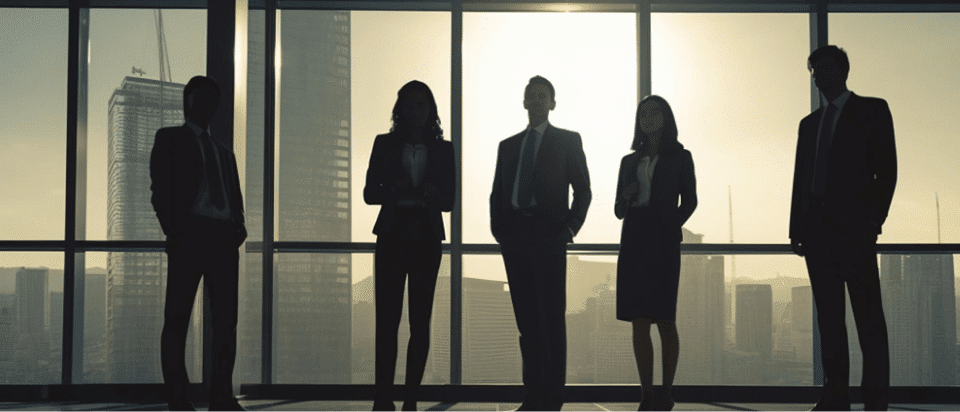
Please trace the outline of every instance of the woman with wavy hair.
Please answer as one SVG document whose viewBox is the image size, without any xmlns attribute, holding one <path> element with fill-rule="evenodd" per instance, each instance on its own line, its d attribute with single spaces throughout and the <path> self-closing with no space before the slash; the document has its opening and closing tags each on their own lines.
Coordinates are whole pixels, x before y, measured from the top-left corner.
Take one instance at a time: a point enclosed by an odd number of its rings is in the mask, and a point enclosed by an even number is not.
<svg viewBox="0 0 960 412">
<path fill-rule="evenodd" d="M 623 221 L 617 272 L 617 319 L 632 322 L 634 348 L 642 390 L 642 399 L 639 410 L 669 410 L 673 408 L 672 387 L 679 357 L 679 337 L 675 322 L 680 271 L 680 244 L 682 240 L 682 226 L 692 214 L 697 205 L 696 186 L 692 156 L 677 140 L 677 128 L 672 109 L 661 96 L 652 95 L 643 99 L 638 106 L 631 154 L 624 156 L 620 166 L 614 214 Z M 657 324 L 662 343 L 663 375 L 663 390 L 657 394 L 653 390 L 653 351 L 650 333 L 650 324 Z"/>
<path fill-rule="evenodd" d="M 452 211 L 455 194 L 454 153 L 452 143 L 444 140 L 434 97 L 428 86 L 420 81 L 412 81 L 400 88 L 392 114 L 393 125 L 389 133 L 377 136 L 372 151 L 364 189 L 364 200 L 369 205 L 382 205 L 373 230 L 377 237 L 374 259 L 376 337 L 374 410 L 394 410 L 393 387 L 396 366 L 398 330 L 403 306 L 404 285 L 408 278 L 410 338 L 407 353 L 405 386 L 406 392 L 402 410 L 416 410 L 418 393 L 429 351 L 430 325 L 435 289 L 441 257 L 441 241 L 446 238 L 441 213 Z"/>
</svg>

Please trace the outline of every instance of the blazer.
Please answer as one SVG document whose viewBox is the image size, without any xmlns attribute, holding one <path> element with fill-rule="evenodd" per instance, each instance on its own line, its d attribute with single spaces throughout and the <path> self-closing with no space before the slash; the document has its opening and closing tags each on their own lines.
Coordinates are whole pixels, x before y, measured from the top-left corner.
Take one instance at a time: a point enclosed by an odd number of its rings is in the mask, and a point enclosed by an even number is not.
<svg viewBox="0 0 960 412">
<path fill-rule="evenodd" d="M 393 132 L 377 136 L 374 143 L 366 176 L 366 183 L 363 191 L 364 201 L 370 205 L 382 205 L 373 229 L 373 233 L 380 235 L 390 232 L 393 226 L 397 204 L 398 194 L 392 190 L 394 183 L 406 174 L 402 164 L 401 153 L 405 141 Z M 424 197 L 426 202 L 435 236 L 439 240 L 445 240 L 444 226 L 440 212 L 452 211 L 456 194 L 456 184 L 454 150 L 451 142 L 442 140 L 433 140 L 425 143 L 428 149 L 427 162 L 422 184 L 430 183 L 440 191 L 438 195 Z"/>
<path fill-rule="evenodd" d="M 659 153 L 651 183 L 650 206 L 660 224 L 666 228 L 671 235 L 671 241 L 681 242 L 682 238 L 682 227 L 692 214 L 697 206 L 696 181 L 692 156 L 690 152 L 679 145 L 677 149 Z M 642 156 L 639 152 L 634 152 L 623 157 L 620 164 L 615 203 L 615 214 L 618 219 L 623 219 L 634 199 L 624 200 L 622 194 L 626 186 L 637 181 L 636 168 Z M 621 243 L 624 237 L 621 233 Z"/>
<path fill-rule="evenodd" d="M 169 245 L 171 239 L 188 233 L 191 227 L 192 215 L 191 211 L 198 193 L 204 172 L 200 146 L 193 131 L 186 125 L 159 129 L 156 133 L 150 161 L 151 192 L 151 202 Z M 237 247 L 244 242 L 247 234 L 244 223 L 243 203 L 235 157 L 231 150 L 217 139 L 213 139 L 220 156 L 222 171 L 230 198 L 231 219 L 236 229 L 235 239 Z"/>
<path fill-rule="evenodd" d="M 543 134 L 536 158 L 532 180 L 533 196 L 536 201 L 536 210 L 558 221 L 571 230 L 565 232 L 564 240 L 569 243 L 583 225 L 592 196 L 588 171 L 580 134 L 548 125 Z M 490 198 L 491 231 L 499 243 L 505 220 L 513 208 L 512 197 L 521 148 L 521 143 L 526 130 L 504 140 L 499 145 L 493 187 Z M 574 192 L 572 205 L 569 200 L 569 189 L 572 186 Z"/>
<path fill-rule="evenodd" d="M 822 204 L 822 212 L 842 230 L 856 233 L 879 234 L 889 211 L 897 179 L 897 164 L 893 123 L 889 107 L 883 99 L 864 97 L 851 93 L 838 118 L 830 150 L 824 196 L 820 199 L 813 199 L 812 188 L 817 140 L 822 108 L 805 117 L 800 123 L 793 183 L 789 236 L 792 240 L 802 242 L 811 223 L 810 212 L 814 202 Z"/>
</svg>

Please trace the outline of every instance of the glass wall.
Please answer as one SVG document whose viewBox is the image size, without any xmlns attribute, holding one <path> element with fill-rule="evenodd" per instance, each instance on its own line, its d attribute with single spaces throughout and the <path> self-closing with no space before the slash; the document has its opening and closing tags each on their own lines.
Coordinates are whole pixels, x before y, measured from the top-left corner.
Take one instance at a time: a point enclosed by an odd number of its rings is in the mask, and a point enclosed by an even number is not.
<svg viewBox="0 0 960 412">
<path fill-rule="evenodd" d="M 64 234 L 64 185 L 66 149 L 67 53 L 68 23 L 66 10 L 1 8 L 0 13 L 0 48 L 3 56 L 0 60 L 0 89 L 4 90 L 0 105 L 0 172 L 0 240 L 45 240 L 62 239 Z"/>
<path fill-rule="evenodd" d="M 465 12 L 459 28 L 448 11 L 279 10 L 277 13 L 276 84 L 266 84 L 265 12 L 251 9 L 248 24 L 246 137 L 236 138 L 250 243 L 272 236 L 278 242 L 347 242 L 355 249 L 299 253 L 273 252 L 275 318 L 262 318 L 263 252 L 252 248 L 241 257 L 238 383 L 260 383 L 263 356 L 273 356 L 273 383 L 372 384 L 375 341 L 373 283 L 372 229 L 380 207 L 363 203 L 362 192 L 374 139 L 390 130 L 397 90 L 411 79 L 428 83 L 437 101 L 445 139 L 456 142 L 461 165 L 462 241 L 469 245 L 491 243 L 488 204 L 498 143 L 527 127 L 521 96 L 529 78 L 540 74 L 554 82 L 557 104 L 550 123 L 582 134 L 594 198 L 577 243 L 616 245 L 621 225 L 612 213 L 618 160 L 629 151 L 638 99 L 638 42 L 650 43 L 652 92 L 667 99 L 675 113 L 682 143 L 694 154 L 700 205 L 686 226 L 689 243 L 786 244 L 798 121 L 810 112 L 811 84 L 806 65 L 811 36 L 810 13 L 651 13 L 651 38 L 639 38 L 636 12 Z M 149 199 L 149 154 L 157 128 L 182 124 L 182 87 L 191 76 L 206 73 L 206 10 L 163 10 L 163 34 L 157 10 L 92 8 L 80 27 L 86 53 L 81 72 L 77 226 L 79 241 L 163 241 Z M 880 243 L 927 245 L 960 241 L 960 200 L 952 159 L 960 154 L 954 135 L 959 128 L 960 13 L 831 13 L 828 42 L 847 49 L 852 64 L 848 85 L 856 94 L 885 98 L 894 114 L 900 179 Z M 678 316 L 682 346 L 677 385 L 813 385 L 813 308 L 803 259 L 783 254 L 725 255 L 720 247 L 716 255 L 684 255 Z M 63 240 L 66 154 L 68 13 L 65 9 L 0 8 L 0 86 L 7 92 L 0 100 L 0 168 L 8 178 L 0 184 L 0 239 L 26 251 L 32 240 Z M 83 368 L 75 383 L 159 383 L 159 339 L 166 274 L 164 253 L 123 250 L 77 254 L 83 292 Z M 892 384 L 903 386 L 956 386 L 960 312 L 954 254 L 879 255 L 891 348 Z M 501 256 L 463 253 L 463 266 L 455 269 L 445 253 L 434 304 L 430 357 L 424 383 L 450 383 L 450 307 L 460 304 L 463 384 L 520 384 L 521 376 L 517 331 Z M 0 384 L 61 382 L 63 314 L 63 251 L 0 252 Z M 568 257 L 568 384 L 633 384 L 637 382 L 629 324 L 615 319 L 616 261 L 613 255 L 571 253 Z M 275 87 L 275 132 L 273 233 L 264 233 L 264 94 Z M 202 367 L 199 299 L 187 355 L 191 377 L 198 378 Z M 408 335 L 405 308 L 399 338 L 397 382 L 402 382 Z M 852 383 L 860 380 L 859 351 L 850 314 Z M 261 353 L 263 322 L 272 322 L 274 354 Z M 462 302 L 451 302 L 451 278 L 462 272 Z M 462 62 L 451 53 L 453 30 L 462 30 Z M 462 107 L 452 107 L 453 91 L 462 80 Z M 461 134 L 454 133 L 453 113 L 462 113 Z M 450 214 L 444 213 L 447 241 L 451 242 Z"/>
</svg>

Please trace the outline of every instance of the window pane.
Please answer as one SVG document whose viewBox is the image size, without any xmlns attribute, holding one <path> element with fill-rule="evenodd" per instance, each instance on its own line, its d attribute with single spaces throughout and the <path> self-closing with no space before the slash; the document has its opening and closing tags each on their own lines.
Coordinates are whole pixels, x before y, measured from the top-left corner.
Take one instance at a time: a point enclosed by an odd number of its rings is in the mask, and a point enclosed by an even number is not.
<svg viewBox="0 0 960 412">
<path fill-rule="evenodd" d="M 0 258 L 0 384 L 61 384 L 63 320 L 63 253 L 1 253 Z"/>
<path fill-rule="evenodd" d="M 167 279 L 167 257 L 165 253 L 147 252 L 88 252 L 78 264 L 83 263 L 86 270 L 84 280 L 84 371 L 79 383 L 163 383 L 160 360 L 160 337 L 164 322 L 164 309 Z M 186 352 L 186 365 L 191 382 L 200 382 L 202 370 L 202 342 L 203 306 L 202 281 L 196 295 L 188 329 Z"/>
<path fill-rule="evenodd" d="M 960 179 L 954 166 L 960 149 L 956 136 L 960 125 L 960 80 L 956 68 L 960 55 L 960 13 L 873 14 L 833 13 L 829 20 L 830 42 L 847 50 L 851 68 L 847 85 L 855 94 L 884 98 L 889 105 L 895 128 L 898 164 L 898 181 L 892 205 L 880 239 L 884 242 L 951 243 L 960 241 L 960 196 L 956 191 Z"/>
<path fill-rule="evenodd" d="M 248 242 L 263 241 L 264 154 L 265 112 L 265 10 L 250 10 L 248 16 L 247 113 L 246 126 L 245 159 L 239 159 L 244 188 L 243 193 L 245 204 L 244 211 Z M 245 252 L 245 245 L 241 250 L 241 268 L 239 289 L 238 348 L 236 368 L 237 381 L 241 383 L 261 383 L 262 347 L 262 254 Z"/>
<path fill-rule="evenodd" d="M 3 177 L 0 182 L 0 239 L 17 240 L 40 240 L 63 239 L 64 225 L 66 121 L 68 16 L 66 9 L 54 10 L 1 8 L 0 13 L 0 47 L 4 57 L 0 61 L 0 90 L 4 91 L 0 101 L 0 173 Z"/>
<path fill-rule="evenodd" d="M 179 126 L 184 123 L 182 92 L 183 86 L 192 76 L 206 74 L 206 12 L 202 10 L 163 10 L 164 43 L 169 66 L 163 70 L 170 76 L 161 83 L 159 58 L 161 49 L 156 26 L 157 10 L 93 9 L 90 13 L 88 74 L 87 87 L 88 92 L 87 109 L 88 114 L 86 172 L 78 171 L 79 187 L 86 187 L 86 216 L 78 215 L 78 221 L 86 223 L 86 238 L 90 240 L 160 240 L 164 238 L 151 203 L 149 164 L 155 133 L 161 127 Z M 79 202 L 85 198 L 78 193 Z"/>
<path fill-rule="evenodd" d="M 550 116 L 551 125 L 580 132 L 590 174 L 593 197 L 586 221 L 576 242 L 618 242 L 619 224 L 613 213 L 619 158 L 626 153 L 631 141 L 637 97 L 637 66 L 636 15 L 631 13 L 464 13 L 463 75 L 464 95 L 463 186 L 464 242 L 494 243 L 490 230 L 489 202 L 499 142 L 524 130 L 529 120 L 522 105 L 524 89 L 530 77 L 541 75 L 550 80 L 556 89 L 556 108 Z"/>
<path fill-rule="evenodd" d="M 740 243 L 787 243 L 794 160 L 799 121 L 810 112 L 810 76 L 806 69 L 806 58 L 809 53 L 809 15 L 800 13 L 792 14 L 758 13 L 754 14 L 656 13 L 652 15 L 652 93 L 665 97 L 676 116 L 680 142 L 693 154 L 697 178 L 698 208 L 685 226 L 694 231 L 705 234 L 704 243 L 726 243 L 732 239 Z"/>
<path fill-rule="evenodd" d="M 374 380 L 375 338 L 375 311 L 373 265 L 373 254 L 282 253 L 276 255 L 278 272 L 277 309 L 275 328 L 277 359 L 275 374 L 277 383 L 330 384 L 372 384 Z M 436 292 L 432 319 L 431 348 L 423 384 L 449 383 L 449 257 L 443 255 Z M 402 383 L 405 375 L 406 344 L 410 337 L 405 303 L 398 336 L 397 381 Z"/>
<path fill-rule="evenodd" d="M 292 10 L 282 12 L 278 21 L 282 55 L 279 89 L 277 192 L 278 240 L 292 241 L 375 241 L 371 231 L 380 207 L 365 205 L 362 195 L 366 171 L 375 136 L 390 131 L 392 109 L 401 86 L 411 80 L 421 80 L 429 85 L 437 102 L 442 122 L 449 122 L 450 13 L 414 12 L 354 12 Z"/>
</svg>

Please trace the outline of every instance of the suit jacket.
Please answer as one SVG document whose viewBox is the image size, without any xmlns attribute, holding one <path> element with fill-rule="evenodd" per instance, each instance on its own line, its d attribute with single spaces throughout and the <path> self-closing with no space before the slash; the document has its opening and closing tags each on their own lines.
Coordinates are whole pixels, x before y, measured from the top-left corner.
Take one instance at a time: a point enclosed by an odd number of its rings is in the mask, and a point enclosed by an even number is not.
<svg viewBox="0 0 960 412">
<path fill-rule="evenodd" d="M 811 207 L 816 203 L 822 204 L 820 213 L 840 230 L 850 233 L 878 234 L 887 216 L 895 188 L 897 175 L 897 163 L 892 116 L 884 99 L 864 97 L 851 93 L 838 118 L 830 150 L 824 196 L 820 199 L 813 199 L 812 189 L 818 132 L 823 108 L 816 110 L 801 121 L 799 129 L 792 199 L 789 237 L 794 241 L 803 242 L 808 228 L 811 224 L 823 220 L 818 216 L 816 222 L 811 216 Z"/>
<path fill-rule="evenodd" d="M 536 202 L 535 210 L 559 221 L 571 230 L 564 232 L 566 242 L 571 242 L 574 235 L 578 233 L 584 222 L 592 196 L 588 171 L 580 134 L 548 125 L 543 134 L 536 158 L 532 183 L 533 196 Z M 500 242 L 504 223 L 509 213 L 513 209 L 512 197 L 522 143 L 526 130 L 517 134 L 502 141 L 499 145 L 493 187 L 490 199 L 491 230 L 495 238 Z M 572 206 L 569 200 L 569 189 L 571 185 L 574 191 Z"/>
<path fill-rule="evenodd" d="M 402 165 L 401 153 L 404 143 L 401 137 L 393 133 L 376 136 L 366 176 L 366 182 L 363 193 L 365 203 L 372 205 L 382 205 L 372 233 L 379 235 L 389 233 L 393 226 L 398 196 L 392 189 L 396 181 L 406 175 Z M 444 227 L 441 215 L 442 211 L 448 212 L 453 209 L 456 187 L 454 152 L 452 143 L 444 140 L 433 140 L 426 143 L 428 149 L 427 162 L 422 184 L 431 184 L 439 190 L 439 195 L 425 197 L 435 235 L 440 240 L 445 239 Z"/>
<path fill-rule="evenodd" d="M 150 163 L 151 188 L 152 194 L 151 201 L 163 231 L 167 238 L 169 248 L 170 240 L 188 233 L 194 220 L 191 212 L 199 190 L 204 172 L 204 168 L 199 143 L 193 131 L 186 125 L 178 127 L 162 128 L 156 132 Z M 232 221 L 236 231 L 234 235 L 235 246 L 239 246 L 246 238 L 244 219 L 243 203 L 235 157 L 231 150 L 217 139 L 213 139 L 220 156 L 221 169 L 229 196 Z"/>
<path fill-rule="evenodd" d="M 682 241 L 682 226 L 689 218 L 697 206 L 696 183 L 692 156 L 689 151 L 680 146 L 675 150 L 660 152 L 651 183 L 650 205 L 658 220 L 671 235 L 670 241 Z M 634 199 L 623 200 L 622 193 L 626 186 L 637 181 L 636 169 L 642 156 L 639 152 L 634 152 L 623 157 L 620 165 L 615 204 L 615 213 L 618 219 L 623 219 Z"/>
</svg>

